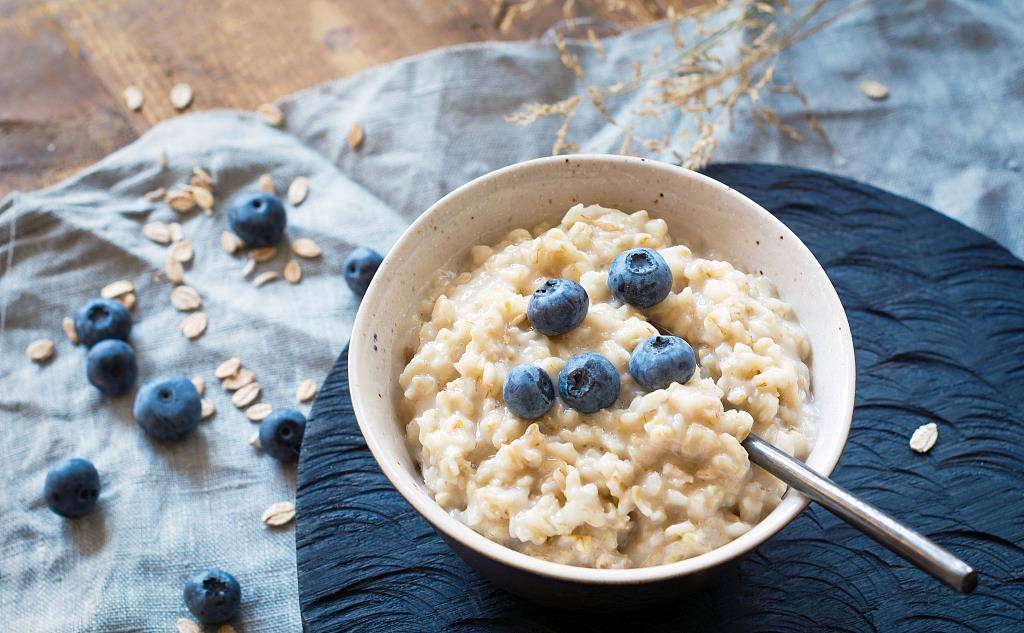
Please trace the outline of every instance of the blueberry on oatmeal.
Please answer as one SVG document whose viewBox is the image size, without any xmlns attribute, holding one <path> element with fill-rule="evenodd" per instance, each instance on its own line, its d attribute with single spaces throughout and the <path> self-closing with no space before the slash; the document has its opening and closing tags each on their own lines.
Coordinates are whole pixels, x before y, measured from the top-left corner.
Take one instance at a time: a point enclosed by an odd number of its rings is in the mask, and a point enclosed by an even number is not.
<svg viewBox="0 0 1024 633">
<path fill-rule="evenodd" d="M 284 233 L 287 221 L 285 210 L 278 196 L 265 192 L 243 192 L 234 198 L 229 207 L 228 216 L 231 229 L 249 247 L 275 246 L 281 239 Z"/>
<path fill-rule="evenodd" d="M 183 595 L 187 607 L 200 622 L 207 624 L 214 624 L 226 622 L 236 615 L 240 607 L 241 597 L 240 584 L 233 575 L 219 568 L 210 568 L 193 575 L 185 584 Z"/>
<path fill-rule="evenodd" d="M 657 251 L 647 248 L 636 248 L 621 253 L 612 261 L 608 274 L 608 287 L 612 294 L 618 301 L 640 308 L 646 308 L 656 305 L 666 298 L 672 288 L 673 280 L 668 264 Z"/>
<path fill-rule="evenodd" d="M 153 380 L 142 386 L 136 396 L 133 409 L 133 415 L 140 426 L 152 437 L 163 440 L 174 440 L 182 438 L 197 427 L 201 418 L 201 399 L 193 383 L 186 376 L 176 376 L 168 378 Z"/>
<path fill-rule="evenodd" d="M 610 361 L 605 357 L 593 352 L 587 352 L 570 358 L 559 375 L 559 395 L 568 406 L 582 413 L 593 413 L 614 404 L 619 394 L 620 380 L 618 373 Z"/>
<path fill-rule="evenodd" d="M 132 327 L 132 318 L 127 308 L 119 302 L 111 299 L 96 298 L 91 300 L 77 310 L 74 316 L 74 322 L 75 332 L 80 343 L 90 348 L 101 340 L 111 339 L 128 340 Z"/>
<path fill-rule="evenodd" d="M 649 337 L 634 349 L 630 358 L 629 370 L 634 379 L 645 388 L 653 390 L 667 388 L 672 382 L 687 383 L 696 368 L 696 359 L 692 348 L 684 339 L 674 336 L 659 336 Z"/>
<path fill-rule="evenodd" d="M 568 279 L 554 278 L 545 281 L 532 295 L 527 308 L 527 316 L 534 329 L 548 336 L 556 336 L 569 332 L 580 324 L 586 316 L 589 308 L 589 298 L 584 288 L 579 284 Z"/>
<path fill-rule="evenodd" d="M 119 396 L 128 392 L 135 383 L 137 375 L 137 366 L 132 346 L 124 341 L 117 339 L 108 339 L 99 342 L 88 351 L 86 358 L 87 377 L 90 383 L 103 393 L 109 396 Z"/>
<path fill-rule="evenodd" d="M 95 506 L 100 492 L 100 482 L 97 470 L 90 461 L 79 458 L 71 458 L 60 462 L 53 467 L 46 476 L 44 484 L 44 498 L 49 508 L 57 514 L 69 518 L 77 518 L 85 515 Z"/>
<path fill-rule="evenodd" d="M 382 256 L 376 251 L 365 247 L 358 247 L 351 252 L 343 263 L 343 273 L 346 283 L 353 292 L 360 297 L 364 295 L 383 260 Z"/>
<path fill-rule="evenodd" d="M 551 408 L 555 397 L 553 384 L 547 373 L 540 368 L 532 365 L 518 365 L 509 371 L 504 381 L 502 393 L 506 407 L 515 415 L 521 418 L 531 420 L 541 417 Z"/>
<path fill-rule="evenodd" d="M 259 434 L 260 444 L 264 451 L 276 459 L 283 461 L 290 461 L 298 458 L 306 424 L 306 418 L 301 412 L 290 408 L 274 410 L 261 424 Z"/>
</svg>

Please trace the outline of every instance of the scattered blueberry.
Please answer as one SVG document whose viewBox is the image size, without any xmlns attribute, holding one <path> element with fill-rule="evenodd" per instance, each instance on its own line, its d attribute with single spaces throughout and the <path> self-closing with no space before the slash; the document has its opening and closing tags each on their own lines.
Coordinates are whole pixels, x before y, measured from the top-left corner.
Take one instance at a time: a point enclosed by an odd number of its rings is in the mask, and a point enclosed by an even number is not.
<svg viewBox="0 0 1024 633">
<path fill-rule="evenodd" d="M 538 331 L 548 336 L 554 336 L 566 333 L 580 324 L 586 316 L 589 308 L 589 298 L 584 288 L 578 283 L 566 279 L 554 278 L 545 281 L 532 295 L 527 308 L 527 315 L 532 326 Z"/>
<path fill-rule="evenodd" d="M 239 610 L 241 599 L 240 585 L 233 575 L 218 568 L 209 568 L 194 575 L 186 582 L 183 594 L 186 605 L 196 618 L 205 624 L 214 624 L 226 622 L 235 616 Z"/>
<path fill-rule="evenodd" d="M 673 282 L 671 271 L 663 257 L 655 251 L 647 248 L 636 248 L 619 254 L 612 262 L 608 275 L 608 286 L 614 297 L 621 302 L 640 308 L 647 308 L 655 305 L 663 300 L 671 290 Z"/>
<path fill-rule="evenodd" d="M 505 379 L 503 387 L 503 398 L 508 409 L 515 415 L 521 418 L 531 420 L 539 418 L 547 412 L 553 404 L 555 396 L 551 379 L 545 371 L 538 367 L 531 365 L 519 365 L 511 369 Z"/>
<path fill-rule="evenodd" d="M 74 323 L 76 334 L 80 342 L 87 347 L 91 347 L 101 340 L 111 339 L 128 340 L 132 327 L 132 318 L 127 308 L 115 300 L 97 298 L 91 300 L 75 312 Z"/>
<path fill-rule="evenodd" d="M 662 389 L 674 382 L 683 383 L 687 382 L 693 374 L 696 367 L 696 361 L 693 349 L 684 339 L 674 336 L 654 336 L 645 340 L 633 350 L 629 364 L 629 372 L 639 384 L 648 389 Z"/>
<path fill-rule="evenodd" d="M 279 198 L 273 194 L 265 192 L 243 192 L 234 198 L 229 207 L 228 217 L 232 231 L 249 247 L 259 247 L 276 245 L 283 235 L 287 221 L 285 210 Z"/>
<path fill-rule="evenodd" d="M 179 439 L 193 430 L 198 426 L 201 416 L 201 403 L 199 394 L 191 381 L 182 375 L 168 378 L 153 380 L 142 386 L 136 396 L 133 409 L 133 416 L 149 435 L 158 439 L 168 440 Z"/>
<path fill-rule="evenodd" d="M 90 461 L 79 458 L 71 458 L 58 463 L 47 474 L 44 485 L 44 496 L 47 504 L 52 511 L 64 517 L 75 518 L 85 515 L 95 506 L 100 492 L 100 482 L 97 470 Z"/>
<path fill-rule="evenodd" d="M 135 383 L 137 376 L 137 367 L 132 346 L 122 340 L 114 339 L 108 339 L 99 342 L 88 351 L 86 358 L 87 376 L 89 381 L 104 394 L 111 396 L 119 396 L 128 392 Z"/>
<path fill-rule="evenodd" d="M 260 445 L 264 451 L 276 459 L 283 461 L 297 460 L 303 439 L 306 423 L 306 418 L 301 412 L 290 408 L 274 410 L 261 424 L 259 433 Z"/>
<path fill-rule="evenodd" d="M 620 387 L 620 379 L 617 371 L 608 359 L 594 352 L 587 352 L 570 358 L 559 375 L 559 394 L 565 403 L 572 408 L 583 413 L 592 413 L 612 405 L 617 399 Z"/>
<path fill-rule="evenodd" d="M 358 247 L 352 251 L 344 261 L 343 268 L 345 281 L 353 292 L 360 296 L 364 295 L 383 259 L 379 253 L 371 249 L 363 247 Z"/>
</svg>

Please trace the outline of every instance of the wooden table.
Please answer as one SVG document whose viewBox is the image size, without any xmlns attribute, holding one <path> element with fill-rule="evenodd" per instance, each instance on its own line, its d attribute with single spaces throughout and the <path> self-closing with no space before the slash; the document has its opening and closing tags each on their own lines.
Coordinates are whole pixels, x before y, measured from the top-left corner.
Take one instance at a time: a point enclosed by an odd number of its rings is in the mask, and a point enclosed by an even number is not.
<svg viewBox="0 0 1024 633">
<path fill-rule="evenodd" d="M 148 0 L 0 0 L 0 197 L 12 190 L 28 190 L 54 183 L 128 143 L 160 121 L 178 114 L 166 96 L 177 82 L 189 82 L 195 94 L 190 110 L 224 107 L 250 109 L 302 88 L 342 77 L 377 64 L 444 45 L 480 40 L 536 37 L 561 18 L 561 1 L 518 22 L 504 35 L 494 25 L 491 0 L 279 0 L 182 0 L 171 3 Z M 129 85 L 140 87 L 146 101 L 138 113 L 127 108 L 120 94 Z M 585 8 L 577 14 L 616 19 L 628 17 Z M 655 2 L 639 14 L 641 20 L 659 17 Z"/>
</svg>

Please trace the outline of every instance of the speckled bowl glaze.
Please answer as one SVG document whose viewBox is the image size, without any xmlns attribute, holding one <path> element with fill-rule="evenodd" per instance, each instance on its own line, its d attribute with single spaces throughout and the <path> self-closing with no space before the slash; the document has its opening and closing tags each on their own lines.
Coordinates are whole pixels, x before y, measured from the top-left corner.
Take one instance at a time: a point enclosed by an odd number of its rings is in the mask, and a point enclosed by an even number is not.
<svg viewBox="0 0 1024 633">
<path fill-rule="evenodd" d="M 794 309 L 812 344 L 812 391 L 820 415 L 817 441 L 806 463 L 822 474 L 831 474 L 845 445 L 851 421 L 855 384 L 854 352 L 846 315 L 830 281 L 809 250 L 787 227 L 754 202 L 725 185 L 693 171 L 640 158 L 604 155 L 574 155 L 533 160 L 509 166 L 473 180 L 439 200 L 411 225 L 385 259 L 363 299 L 353 328 L 349 357 L 349 377 L 352 401 L 361 431 L 378 464 L 399 492 L 441 535 L 460 556 L 496 585 L 532 600 L 565 608 L 588 609 L 620 608 L 658 601 L 699 586 L 714 569 L 747 553 L 779 531 L 807 506 L 807 498 L 791 490 L 762 522 L 732 542 L 703 555 L 667 565 L 619 570 L 583 568 L 543 561 L 498 545 L 448 515 L 430 496 L 407 445 L 399 409 L 402 393 L 397 380 L 404 366 L 404 351 L 413 344 L 408 319 L 438 271 L 462 268 L 471 245 L 496 243 L 510 230 L 546 222 L 557 223 L 569 207 L 582 201 L 630 211 L 645 209 L 666 221 L 676 242 L 729 261 L 747 271 L 763 271 Z"/>
</svg>

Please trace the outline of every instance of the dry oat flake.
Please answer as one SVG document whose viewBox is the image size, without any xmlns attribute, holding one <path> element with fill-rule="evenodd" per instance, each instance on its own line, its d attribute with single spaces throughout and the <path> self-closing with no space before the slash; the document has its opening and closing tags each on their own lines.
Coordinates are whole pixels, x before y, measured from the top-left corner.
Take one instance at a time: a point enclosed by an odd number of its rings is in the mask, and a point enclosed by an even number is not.
<svg viewBox="0 0 1024 633">
<path fill-rule="evenodd" d="M 193 99 L 193 91 L 190 85 L 186 83 L 179 83 L 171 88 L 169 95 L 169 99 L 172 105 L 178 110 L 182 110 L 188 107 L 191 103 Z"/>
<path fill-rule="evenodd" d="M 311 239 L 305 238 L 301 238 L 292 242 L 291 247 L 292 251 L 297 255 L 304 258 L 315 258 L 321 255 L 321 248 Z"/>
<path fill-rule="evenodd" d="M 276 127 L 281 125 L 284 119 L 284 115 L 281 109 L 276 105 L 267 103 L 259 106 L 256 111 L 259 116 L 268 124 Z"/>
<path fill-rule="evenodd" d="M 290 204 L 297 206 L 303 202 L 307 196 L 309 191 L 309 179 L 303 176 L 299 176 L 294 179 L 288 188 L 287 197 Z"/>
<path fill-rule="evenodd" d="M 171 292 L 170 297 L 172 305 L 179 311 L 189 311 L 197 309 L 202 306 L 202 299 L 198 292 L 190 286 L 182 285 L 174 288 Z"/>
<path fill-rule="evenodd" d="M 149 222 L 143 226 L 142 232 L 145 237 L 159 244 L 167 244 L 171 242 L 171 235 L 170 230 L 167 224 L 160 222 Z"/>
<path fill-rule="evenodd" d="M 179 326 L 182 334 L 191 340 L 193 340 L 201 336 L 206 329 L 208 324 L 207 316 L 202 312 L 194 312 L 186 317 Z"/>
<path fill-rule="evenodd" d="M 249 258 L 258 263 L 263 263 L 275 257 L 278 251 L 276 247 L 272 246 L 267 246 L 265 247 L 260 247 L 252 249 L 249 253 Z"/>
<path fill-rule="evenodd" d="M 247 278 L 256 268 L 256 261 L 250 258 L 247 261 L 241 272 L 243 278 Z"/>
<path fill-rule="evenodd" d="M 275 503 L 267 508 L 262 515 L 261 520 L 266 524 L 270 526 L 277 527 L 285 525 L 291 522 L 295 516 L 295 508 L 293 503 L 284 501 Z"/>
<path fill-rule="evenodd" d="M 215 200 L 213 195 L 209 189 L 202 186 L 190 185 L 189 191 L 198 206 L 208 215 L 212 212 Z"/>
<path fill-rule="evenodd" d="M 232 402 L 236 408 L 243 409 L 254 402 L 260 396 L 260 387 L 259 383 L 253 382 L 240 387 L 232 396 Z"/>
<path fill-rule="evenodd" d="M 267 173 L 260 175 L 258 182 L 259 189 L 264 192 L 271 193 L 276 193 L 275 187 L 271 175 Z"/>
<path fill-rule="evenodd" d="M 237 633 L 235 628 L 230 624 L 222 624 L 217 628 L 216 633 Z"/>
<path fill-rule="evenodd" d="M 204 395 L 205 389 L 205 381 L 202 375 L 197 375 L 190 379 L 197 392 L 200 396 Z"/>
<path fill-rule="evenodd" d="M 909 443 L 912 450 L 918 453 L 928 453 L 937 441 L 938 431 L 936 423 L 928 423 L 921 426 L 915 430 L 910 439 Z"/>
<path fill-rule="evenodd" d="M 79 343 L 76 330 L 73 319 L 70 317 L 64 317 L 62 321 L 62 328 L 70 342 L 74 345 L 78 345 Z"/>
<path fill-rule="evenodd" d="M 256 277 L 252 282 L 254 286 L 259 287 L 265 284 L 277 279 L 279 275 L 276 271 L 265 271 Z"/>
<path fill-rule="evenodd" d="M 196 205 L 195 199 L 189 190 L 177 190 L 166 193 L 165 202 L 174 210 L 180 213 L 185 213 L 191 211 Z"/>
<path fill-rule="evenodd" d="M 259 422 L 266 418 L 272 411 L 271 405 L 264 403 L 259 403 L 251 406 L 245 411 L 245 415 L 250 421 Z"/>
<path fill-rule="evenodd" d="M 235 234 L 227 231 L 223 231 L 220 237 L 220 244 L 223 250 L 229 254 L 233 254 L 243 247 L 242 240 Z"/>
<path fill-rule="evenodd" d="M 860 87 L 861 92 L 871 99 L 876 100 L 882 100 L 886 99 L 889 93 L 887 86 L 877 81 L 871 80 L 861 82 Z"/>
<path fill-rule="evenodd" d="M 146 193 L 145 198 L 151 201 L 157 201 L 162 200 L 165 196 L 166 192 L 164 188 L 157 188 Z"/>
<path fill-rule="evenodd" d="M 236 357 L 232 357 L 218 365 L 214 373 L 216 377 L 223 380 L 235 374 L 241 367 L 241 363 L 240 359 Z"/>
<path fill-rule="evenodd" d="M 178 633 L 203 633 L 202 628 L 195 622 L 186 618 L 179 618 L 176 623 L 176 626 Z"/>
<path fill-rule="evenodd" d="M 166 262 L 164 271 L 169 281 L 175 284 L 181 284 L 183 281 L 184 269 L 182 263 L 170 258 L 168 258 Z"/>
<path fill-rule="evenodd" d="M 142 107 L 144 100 L 143 94 L 139 88 L 133 85 L 130 85 L 123 90 L 122 95 L 124 101 L 126 105 L 131 111 L 138 111 Z"/>
<path fill-rule="evenodd" d="M 113 298 L 117 301 L 121 303 L 129 310 L 133 310 L 136 304 L 137 296 L 132 292 Z"/>
<path fill-rule="evenodd" d="M 183 230 L 181 224 L 176 222 L 172 222 L 167 224 L 172 242 L 177 242 L 183 240 Z"/>
<path fill-rule="evenodd" d="M 206 398 L 201 398 L 201 419 L 207 419 L 215 414 L 216 408 L 214 404 L 210 399 Z"/>
<path fill-rule="evenodd" d="M 299 402 L 306 402 L 315 396 L 318 390 L 317 384 L 314 379 L 306 379 L 301 382 L 296 393 L 296 397 Z"/>
<path fill-rule="evenodd" d="M 49 339 L 40 339 L 32 342 L 27 346 L 26 351 L 27 356 L 32 360 L 38 363 L 42 363 L 48 360 L 53 355 L 54 349 L 54 342 Z"/>
<path fill-rule="evenodd" d="M 133 292 L 135 288 L 133 283 L 128 280 L 120 280 L 109 284 L 100 290 L 101 297 L 111 299 Z"/>
<path fill-rule="evenodd" d="M 228 391 L 234 391 L 255 381 L 255 374 L 253 371 L 243 368 L 241 368 L 234 374 L 223 380 L 222 385 L 223 388 Z"/>
<path fill-rule="evenodd" d="M 361 123 L 354 123 L 350 129 L 347 136 L 347 141 L 350 148 L 357 151 L 361 146 L 364 140 L 364 130 Z"/>
<path fill-rule="evenodd" d="M 173 243 L 168 252 L 168 256 L 172 259 L 183 264 L 192 260 L 194 254 L 194 250 L 191 242 L 187 240 L 183 240 Z"/>
<path fill-rule="evenodd" d="M 255 431 L 251 436 L 248 443 L 254 448 L 258 449 L 262 449 L 259 439 L 259 431 Z"/>
<path fill-rule="evenodd" d="M 292 284 L 297 284 L 301 280 L 302 272 L 300 264 L 297 260 L 291 259 L 286 264 L 283 269 L 282 274 L 286 281 Z"/>
</svg>

